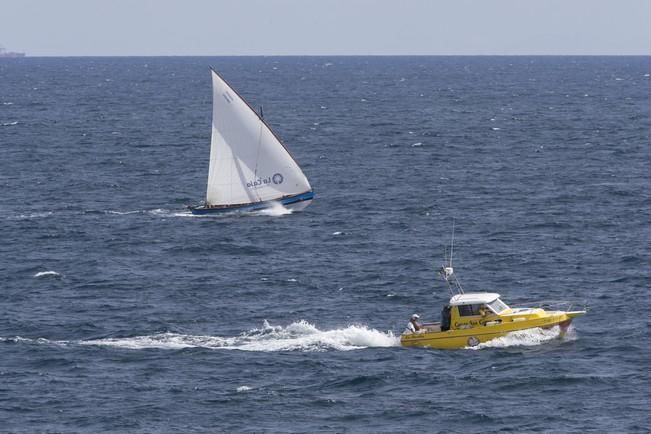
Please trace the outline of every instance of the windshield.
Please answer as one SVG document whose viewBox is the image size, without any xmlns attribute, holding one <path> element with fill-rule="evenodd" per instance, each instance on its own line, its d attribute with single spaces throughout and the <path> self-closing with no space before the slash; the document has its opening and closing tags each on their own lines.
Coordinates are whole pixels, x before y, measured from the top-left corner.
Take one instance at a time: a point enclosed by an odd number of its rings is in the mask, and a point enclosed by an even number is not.
<svg viewBox="0 0 651 434">
<path fill-rule="evenodd" d="M 489 308 L 495 312 L 497 314 L 499 314 L 508 309 L 509 309 L 509 307 L 499 299 L 497 299 L 492 302 L 488 304 Z"/>
</svg>

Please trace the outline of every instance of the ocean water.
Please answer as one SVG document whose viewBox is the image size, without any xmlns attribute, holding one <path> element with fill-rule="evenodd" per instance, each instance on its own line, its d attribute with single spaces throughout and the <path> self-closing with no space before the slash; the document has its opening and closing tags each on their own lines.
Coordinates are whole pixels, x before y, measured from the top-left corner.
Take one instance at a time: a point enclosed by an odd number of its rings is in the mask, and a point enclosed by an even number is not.
<svg viewBox="0 0 651 434">
<path fill-rule="evenodd" d="M 650 330 L 651 238 L 651 57 L 231 57 L 223 58 L 29 58 L 0 60 L 0 433 L 178 432 L 325 433 L 407 432 L 483 433 L 488 432 L 648 432 L 651 428 Z M 184 207 L 203 200 L 207 175 L 211 109 L 209 64 L 215 67 L 254 107 L 263 106 L 265 117 L 301 164 L 317 197 L 304 212 L 192 217 Z M 515 334 L 477 348 L 450 351 L 400 348 L 398 338 L 412 312 L 436 321 L 449 294 L 436 275 L 455 220 L 454 266 L 466 291 L 498 291 L 508 304 L 565 299 L 589 310 L 562 340 L 554 330 Z"/>
</svg>

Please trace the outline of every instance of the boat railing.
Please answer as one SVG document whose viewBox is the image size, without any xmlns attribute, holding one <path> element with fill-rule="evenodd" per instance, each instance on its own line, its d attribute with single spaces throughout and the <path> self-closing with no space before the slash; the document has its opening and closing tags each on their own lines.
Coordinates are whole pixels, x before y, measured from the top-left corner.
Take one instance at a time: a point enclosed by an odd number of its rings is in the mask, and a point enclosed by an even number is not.
<svg viewBox="0 0 651 434">
<path fill-rule="evenodd" d="M 510 307 L 515 308 L 538 308 L 546 310 L 567 311 L 572 311 L 573 307 L 584 305 L 579 309 L 583 310 L 587 310 L 585 301 L 581 303 L 576 301 L 558 300 L 545 300 L 541 301 L 531 302 L 511 304 Z"/>
</svg>

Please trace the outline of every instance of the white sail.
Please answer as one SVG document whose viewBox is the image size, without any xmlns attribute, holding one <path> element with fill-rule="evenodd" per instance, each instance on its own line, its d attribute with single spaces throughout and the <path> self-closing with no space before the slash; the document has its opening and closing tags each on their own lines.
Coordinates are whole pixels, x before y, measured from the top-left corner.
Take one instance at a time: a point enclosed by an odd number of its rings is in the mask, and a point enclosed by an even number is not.
<svg viewBox="0 0 651 434">
<path fill-rule="evenodd" d="M 256 113 L 216 72 L 212 70 L 213 96 L 213 112 L 210 160 L 206 202 L 208 206 L 245 204 L 273 200 L 310 191 L 311 186 L 296 162 L 275 135 Z"/>
</svg>

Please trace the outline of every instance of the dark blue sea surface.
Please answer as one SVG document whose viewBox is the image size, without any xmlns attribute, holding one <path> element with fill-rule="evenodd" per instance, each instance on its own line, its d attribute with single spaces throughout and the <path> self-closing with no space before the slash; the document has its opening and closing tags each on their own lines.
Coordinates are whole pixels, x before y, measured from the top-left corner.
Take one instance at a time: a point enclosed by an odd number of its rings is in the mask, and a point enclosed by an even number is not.
<svg viewBox="0 0 651 434">
<path fill-rule="evenodd" d="M 225 58 L 29 58 L 0 60 L 0 432 L 38 433 L 157 432 L 419 432 L 472 433 L 497 432 L 648 432 L 651 426 L 651 292 L 651 57 L 229 57 Z M 211 64 L 255 107 L 264 106 L 265 117 L 301 164 L 317 197 L 304 212 L 192 217 L 184 207 L 205 198 L 211 124 Z M 508 304 L 563 299 L 589 309 L 564 339 L 541 331 L 511 336 L 479 348 L 448 351 L 400 348 L 398 338 L 412 312 L 435 321 L 450 294 L 435 274 L 449 242 L 455 219 L 454 266 L 466 291 L 498 291 Z"/>
</svg>

